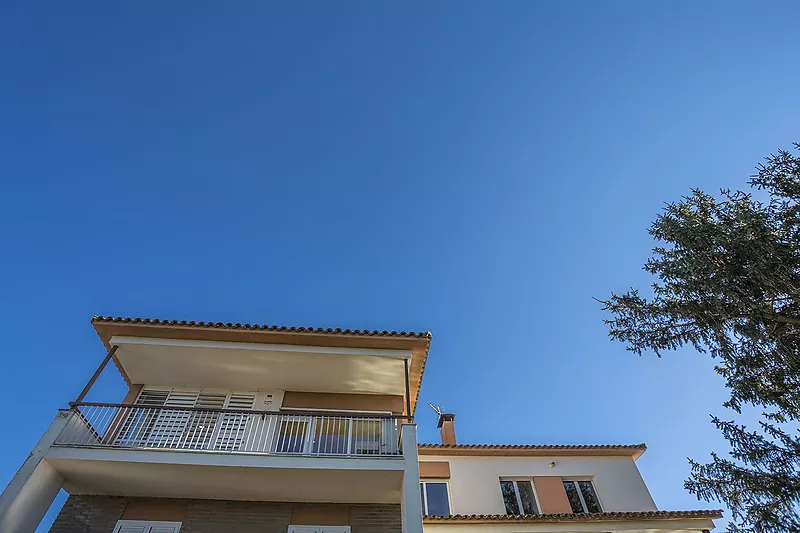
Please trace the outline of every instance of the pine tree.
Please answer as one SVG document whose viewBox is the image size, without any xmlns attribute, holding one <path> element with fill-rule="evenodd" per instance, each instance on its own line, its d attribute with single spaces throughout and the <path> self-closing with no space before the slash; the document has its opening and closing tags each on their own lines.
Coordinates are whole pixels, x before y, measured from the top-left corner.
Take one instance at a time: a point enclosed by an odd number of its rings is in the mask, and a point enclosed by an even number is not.
<svg viewBox="0 0 800 533">
<path fill-rule="evenodd" d="M 690 460 L 692 472 L 684 486 L 700 499 L 722 501 L 731 509 L 732 520 L 728 531 L 762 533 L 800 531 L 800 423 L 800 226 L 800 165 L 800 144 L 794 143 L 794 151 L 780 151 L 767 157 L 749 183 L 765 200 L 756 200 L 750 192 L 723 190 L 718 198 L 696 189 L 676 203 L 667 204 L 648 232 L 659 242 L 643 268 L 657 279 L 647 298 L 634 289 L 601 302 L 612 317 L 606 320 L 611 338 L 623 343 L 637 355 L 650 350 L 657 355 L 687 345 L 716 359 L 715 369 L 725 380 L 731 396 L 725 404 L 731 419 L 712 417 L 712 422 L 730 444 L 730 454 L 723 456 L 713 453 L 710 463 L 704 464 Z M 756 428 L 746 427 L 734 419 L 747 404 L 762 412 Z"/>
</svg>

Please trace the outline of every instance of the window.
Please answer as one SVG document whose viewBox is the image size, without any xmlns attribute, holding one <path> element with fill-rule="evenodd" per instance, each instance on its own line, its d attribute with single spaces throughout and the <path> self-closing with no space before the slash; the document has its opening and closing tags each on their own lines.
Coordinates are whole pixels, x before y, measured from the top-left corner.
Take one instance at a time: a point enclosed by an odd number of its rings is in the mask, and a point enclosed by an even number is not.
<svg viewBox="0 0 800 533">
<path fill-rule="evenodd" d="M 180 533 L 181 522 L 150 521 L 130 520 L 119 520 L 114 529 L 114 533 Z"/>
<path fill-rule="evenodd" d="M 437 516 L 446 516 L 451 514 L 450 507 L 448 484 L 445 482 L 420 482 L 421 499 L 423 512 L 424 515 Z"/>
<path fill-rule="evenodd" d="M 539 514 L 536 497 L 531 480 L 501 480 L 500 485 L 501 491 L 505 505 L 506 514 L 511 515 L 524 515 Z"/>
<path fill-rule="evenodd" d="M 290 525 L 288 529 L 288 533 L 350 533 L 352 527 L 348 526 L 314 526 L 294 525 Z"/>
<path fill-rule="evenodd" d="M 563 482 L 566 493 L 571 506 L 574 513 L 598 513 L 602 511 L 596 492 L 591 481 L 579 480 L 575 481 L 571 480 L 564 480 Z"/>
</svg>

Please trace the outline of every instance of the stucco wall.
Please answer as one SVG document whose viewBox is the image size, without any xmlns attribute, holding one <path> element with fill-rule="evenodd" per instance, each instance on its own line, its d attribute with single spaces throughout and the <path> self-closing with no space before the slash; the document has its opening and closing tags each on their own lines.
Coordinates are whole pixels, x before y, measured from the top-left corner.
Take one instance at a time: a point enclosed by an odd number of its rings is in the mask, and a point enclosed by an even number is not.
<svg viewBox="0 0 800 533">
<path fill-rule="evenodd" d="M 631 457 L 490 457 L 426 456 L 420 454 L 419 461 L 448 461 L 450 465 L 450 490 L 454 514 L 505 514 L 505 508 L 499 486 L 499 478 L 506 477 L 558 476 L 572 478 L 593 479 L 603 511 L 645 511 L 657 509 L 636 465 Z M 550 461 L 556 463 L 554 467 L 549 466 Z"/>
</svg>

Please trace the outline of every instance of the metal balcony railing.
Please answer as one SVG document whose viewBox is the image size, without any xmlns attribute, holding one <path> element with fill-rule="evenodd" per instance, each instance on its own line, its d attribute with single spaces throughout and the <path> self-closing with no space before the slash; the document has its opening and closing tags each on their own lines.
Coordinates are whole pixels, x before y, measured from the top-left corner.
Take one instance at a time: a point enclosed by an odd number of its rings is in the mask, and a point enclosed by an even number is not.
<svg viewBox="0 0 800 533">
<path fill-rule="evenodd" d="M 116 404 L 73 403 L 73 416 L 53 443 L 60 446 L 250 453 L 277 455 L 372 457 L 401 456 L 402 452 L 399 441 L 402 416 L 350 416 L 326 413 L 278 413 L 248 410 L 158 407 Z"/>
</svg>

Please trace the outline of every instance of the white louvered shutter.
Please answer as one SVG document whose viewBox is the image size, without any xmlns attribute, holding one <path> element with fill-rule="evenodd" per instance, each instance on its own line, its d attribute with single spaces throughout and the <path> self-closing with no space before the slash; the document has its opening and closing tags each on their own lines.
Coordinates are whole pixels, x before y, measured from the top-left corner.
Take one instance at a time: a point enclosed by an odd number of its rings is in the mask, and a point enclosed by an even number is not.
<svg viewBox="0 0 800 533">
<path fill-rule="evenodd" d="M 143 524 L 119 524 L 113 533 L 148 533 L 149 525 Z"/>
<path fill-rule="evenodd" d="M 240 451 L 244 442 L 245 434 L 252 418 L 256 414 L 244 413 L 224 413 L 219 424 L 219 431 L 217 435 L 214 447 L 215 450 L 232 451 Z M 235 391 L 231 393 L 226 406 L 227 409 L 248 410 L 252 410 L 255 402 L 256 393 L 252 392 L 237 392 Z"/>
<path fill-rule="evenodd" d="M 131 520 L 119 520 L 114 530 L 114 533 L 179 533 L 182 522 L 147 521 Z"/>
<path fill-rule="evenodd" d="M 115 439 L 115 444 L 131 447 L 194 449 L 212 449 L 226 451 L 237 451 L 248 446 L 244 441 L 251 415 L 244 413 L 220 413 L 215 410 L 226 408 L 231 409 L 252 410 L 256 399 L 256 392 L 230 392 L 222 390 L 194 389 L 165 389 L 149 387 L 143 389 L 136 401 L 138 408 L 129 410 Z"/>
<path fill-rule="evenodd" d="M 192 449 L 207 449 L 215 434 L 219 419 L 220 413 L 212 411 L 192 411 L 186 428 L 184 440 L 185 448 Z M 225 402 L 227 397 L 227 391 L 207 391 L 201 390 L 198 395 L 194 407 L 208 409 L 221 409 L 225 406 Z"/>
<path fill-rule="evenodd" d="M 180 409 L 194 406 L 200 390 L 177 390 L 173 388 L 163 406 L 170 408 L 160 410 L 146 443 L 146 447 L 167 448 L 182 447 L 181 441 L 191 416 L 191 411 Z"/>
<path fill-rule="evenodd" d="M 150 526 L 150 530 L 146 533 L 178 533 L 180 529 L 180 523 L 163 522 L 155 522 Z"/>
<path fill-rule="evenodd" d="M 114 443 L 128 447 L 139 447 L 145 444 L 160 412 L 156 407 L 163 406 L 169 395 L 169 389 L 142 389 L 135 403 L 143 408 L 129 408 L 125 414 L 125 419 L 120 430 L 115 438 Z"/>
</svg>

